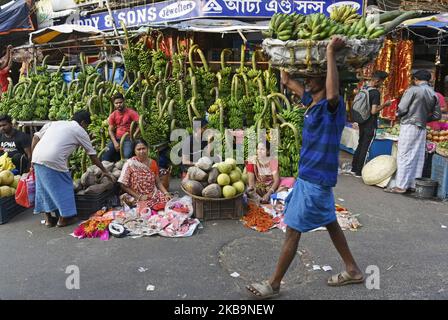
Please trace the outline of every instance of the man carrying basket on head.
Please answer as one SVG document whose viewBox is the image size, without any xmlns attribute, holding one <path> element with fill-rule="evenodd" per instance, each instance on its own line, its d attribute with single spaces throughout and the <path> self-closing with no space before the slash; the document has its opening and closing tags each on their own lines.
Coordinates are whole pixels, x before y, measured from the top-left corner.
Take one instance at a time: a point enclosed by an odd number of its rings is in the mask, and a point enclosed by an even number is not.
<svg viewBox="0 0 448 320">
<path fill-rule="evenodd" d="M 307 77 L 304 85 L 296 81 L 290 79 L 288 74 L 282 70 L 282 83 L 297 95 L 301 97 L 302 101 L 308 108 L 305 117 L 303 131 L 303 143 L 301 151 L 299 166 L 299 176 L 292 192 L 286 200 L 285 217 L 284 221 L 287 226 L 286 237 L 275 272 L 269 280 L 247 286 L 250 293 L 257 298 L 264 299 L 279 295 L 281 281 L 296 254 L 301 234 L 323 226 L 327 228 L 334 245 L 343 259 L 346 270 L 328 279 L 328 286 L 338 286 L 355 283 L 362 283 L 364 278 L 351 253 L 343 233 L 338 223 L 335 211 L 335 203 L 332 189 L 337 183 L 339 147 L 342 133 L 346 120 L 345 105 L 343 99 L 339 94 L 339 77 L 334 53 L 345 46 L 344 40 L 339 37 L 333 37 L 327 47 L 327 71 L 326 75 Z"/>
</svg>

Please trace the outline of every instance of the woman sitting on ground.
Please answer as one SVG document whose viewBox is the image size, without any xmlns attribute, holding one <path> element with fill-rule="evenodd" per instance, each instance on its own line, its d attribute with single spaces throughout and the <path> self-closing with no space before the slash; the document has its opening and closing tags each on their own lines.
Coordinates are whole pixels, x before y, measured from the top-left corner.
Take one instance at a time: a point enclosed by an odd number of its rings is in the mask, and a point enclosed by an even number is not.
<svg viewBox="0 0 448 320">
<path fill-rule="evenodd" d="M 135 155 L 132 159 L 127 160 L 123 167 L 121 175 L 118 181 L 123 189 L 126 193 L 121 196 L 121 200 L 126 204 L 132 206 L 137 206 L 137 211 L 142 212 L 148 208 L 158 211 L 165 207 L 166 202 L 170 200 L 170 195 L 159 179 L 159 168 L 156 161 L 148 157 L 149 148 L 146 141 L 140 139 L 135 141 L 134 148 Z"/>
<path fill-rule="evenodd" d="M 246 166 L 246 170 L 248 175 L 248 190 L 247 190 L 249 198 L 262 203 L 269 203 L 271 195 L 277 192 L 290 188 L 294 183 L 294 178 L 287 178 L 281 179 L 279 173 L 278 159 L 270 159 L 267 150 L 269 148 L 269 144 L 267 141 L 266 144 L 260 142 L 257 147 L 257 155 L 249 160 Z"/>
</svg>

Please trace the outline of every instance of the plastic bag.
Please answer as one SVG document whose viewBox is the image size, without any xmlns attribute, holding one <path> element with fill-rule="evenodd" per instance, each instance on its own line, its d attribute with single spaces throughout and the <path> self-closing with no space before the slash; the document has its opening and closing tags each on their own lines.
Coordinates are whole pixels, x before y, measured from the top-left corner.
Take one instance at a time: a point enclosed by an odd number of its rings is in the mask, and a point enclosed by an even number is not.
<svg viewBox="0 0 448 320">
<path fill-rule="evenodd" d="M 188 196 L 185 196 L 181 198 L 173 198 L 172 200 L 168 201 L 165 207 L 165 213 L 168 214 L 172 214 L 175 216 L 179 216 L 179 215 L 185 218 L 190 218 L 193 214 L 194 211 L 192 202 L 192 198 Z"/>
<path fill-rule="evenodd" d="M 35 200 L 35 178 L 34 171 L 30 171 L 29 173 L 21 177 L 18 183 L 16 191 L 15 198 L 17 204 L 26 208 L 30 208 L 34 206 Z"/>
</svg>

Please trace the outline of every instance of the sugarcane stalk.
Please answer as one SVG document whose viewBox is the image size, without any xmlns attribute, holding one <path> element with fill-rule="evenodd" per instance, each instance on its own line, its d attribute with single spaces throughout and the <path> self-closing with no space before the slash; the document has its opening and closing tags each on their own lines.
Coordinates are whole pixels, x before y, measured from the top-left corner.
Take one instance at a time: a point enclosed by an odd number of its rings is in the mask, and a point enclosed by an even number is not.
<svg viewBox="0 0 448 320">
<path fill-rule="evenodd" d="M 57 73 L 60 73 L 64 64 L 65 64 L 66 58 L 64 55 L 63 58 L 57 70 Z"/>
<path fill-rule="evenodd" d="M 196 76 L 192 76 L 191 78 L 192 92 L 193 97 L 195 97 L 195 99 L 198 95 L 198 91 L 197 87 Z"/>
<path fill-rule="evenodd" d="M 82 72 L 85 72 L 85 54 L 82 52 L 81 51 L 80 58 L 81 68 Z"/>
<path fill-rule="evenodd" d="M 194 61 L 193 56 L 196 49 L 200 47 L 199 46 L 195 44 L 196 45 L 191 46 L 191 47 L 189 51 L 189 60 L 190 68 L 193 70 L 197 69 L 196 68 L 194 64 Z"/>
<path fill-rule="evenodd" d="M 106 62 L 108 61 L 104 60 L 100 62 L 99 62 L 95 68 L 95 71 L 97 71 L 104 65 L 108 63 Z"/>
<path fill-rule="evenodd" d="M 169 75 L 170 67 L 170 63 L 168 62 L 166 63 L 165 72 L 164 79 L 167 80 Z"/>
<path fill-rule="evenodd" d="M 231 98 L 235 100 L 239 99 L 238 98 L 238 85 L 239 87 L 238 80 L 238 74 L 235 74 L 232 79 L 232 83 Z"/>
<path fill-rule="evenodd" d="M 288 111 L 291 111 L 291 105 L 288 98 L 284 95 L 280 93 L 273 93 L 269 95 L 268 94 L 268 99 L 273 99 L 271 98 L 277 97 L 283 100 L 286 105 Z"/>
<path fill-rule="evenodd" d="M 87 77 L 84 87 L 82 95 L 82 99 L 84 99 L 85 95 L 87 94 L 88 88 L 89 85 L 92 79 L 96 77 L 99 77 L 99 75 L 95 73 L 96 74 L 93 74 Z"/>
<path fill-rule="evenodd" d="M 171 119 L 174 119 L 174 108 L 175 100 L 173 99 L 171 99 L 168 106 L 168 113 Z"/>
<path fill-rule="evenodd" d="M 145 109 L 146 104 L 148 95 L 149 93 L 149 87 L 146 87 L 141 97 L 141 105 L 142 109 Z"/>
<path fill-rule="evenodd" d="M 220 120 L 220 132 L 223 133 L 224 131 L 224 106 L 222 102 L 220 100 L 219 104 Z"/>
<path fill-rule="evenodd" d="M 216 75 L 217 80 L 218 78 L 218 88 L 221 89 L 222 85 L 222 77 L 221 72 L 217 72 Z"/>
<path fill-rule="evenodd" d="M 117 69 L 117 65 L 115 61 L 113 61 L 112 66 L 112 73 L 111 78 L 112 80 L 110 81 L 114 82 L 116 70 Z"/>
<path fill-rule="evenodd" d="M 71 76 L 73 82 L 75 79 L 75 74 L 76 66 L 73 66 L 71 72 Z"/>
<path fill-rule="evenodd" d="M 14 89 L 12 78 L 8 77 L 7 79 L 8 83 L 8 88 L 7 95 L 8 99 L 11 99 L 12 98 L 13 90 Z"/>
<path fill-rule="evenodd" d="M 12 93 L 14 96 L 18 94 L 17 93 L 19 87 L 24 85 L 28 85 L 28 83 L 24 81 L 25 82 L 20 82 L 15 85 L 14 87 L 12 86 L 9 87 L 9 88 L 12 92 Z M 12 84 L 12 78 L 8 78 L 8 82 L 10 83 L 10 85 Z M 10 99 L 13 96 L 9 96 Z M 9 79 L 11 80 L 11 82 L 9 82 Z"/>
<path fill-rule="evenodd" d="M 101 88 L 98 93 L 98 97 L 99 103 L 100 113 L 103 114 L 104 114 L 103 96 L 103 89 Z"/>
<path fill-rule="evenodd" d="M 198 111 L 196 107 L 196 97 L 193 97 L 191 100 L 190 104 L 193 112 L 197 118 L 201 118 L 201 114 Z"/>
<path fill-rule="evenodd" d="M 264 90 L 263 83 L 262 79 L 258 77 L 257 80 L 258 87 L 260 96 L 264 96 L 265 94 Z"/>
<path fill-rule="evenodd" d="M 136 121 L 132 121 L 130 127 L 130 132 L 129 130 L 130 136 L 130 138 L 132 142 L 136 139 L 135 138 L 136 131 L 138 127 L 138 123 Z"/>
<path fill-rule="evenodd" d="M 249 87 L 248 83 L 248 79 L 246 75 L 247 74 L 241 73 L 242 79 L 243 77 L 245 91 L 245 95 L 248 97 L 250 97 Z"/>
<path fill-rule="evenodd" d="M 288 122 L 284 122 L 286 123 L 281 124 L 280 128 L 282 129 L 286 127 L 288 127 L 293 131 L 295 139 L 297 149 L 301 148 L 300 147 L 299 133 L 297 128 L 292 124 Z"/>
<path fill-rule="evenodd" d="M 98 154 L 98 158 L 101 159 L 103 154 L 104 154 L 105 150 L 106 152 L 107 147 L 103 147 L 99 153 Z"/>
<path fill-rule="evenodd" d="M 277 113 L 276 106 L 274 102 L 275 101 L 271 101 L 271 112 L 273 124 L 273 128 L 278 128 L 278 123 L 276 115 Z"/>
<path fill-rule="evenodd" d="M 260 50 L 256 50 L 253 52 L 252 59 L 252 68 L 253 70 L 257 70 L 257 53 L 261 53 L 261 51 Z"/>
<path fill-rule="evenodd" d="M 146 136 L 144 125 L 144 121 L 143 116 L 140 116 L 139 122 L 139 126 L 140 132 L 142 137 L 145 138 Z"/>
<path fill-rule="evenodd" d="M 198 47 L 196 50 L 197 54 L 198 53 L 201 60 L 204 68 L 206 72 L 209 72 L 209 68 L 208 63 L 202 50 Z"/>
<path fill-rule="evenodd" d="M 184 84 L 182 80 L 179 80 L 178 83 L 180 95 L 180 101 L 181 105 L 184 105 L 185 104 L 184 89 Z"/>
<path fill-rule="evenodd" d="M 44 67 L 48 66 L 47 65 L 46 63 L 50 56 L 48 55 L 46 55 L 43 59 L 41 66 Z"/>
<path fill-rule="evenodd" d="M 97 98 L 99 98 L 95 95 L 94 95 L 90 97 L 87 102 L 87 108 L 91 115 L 97 114 L 96 113 L 93 107 L 93 101 Z"/>
<path fill-rule="evenodd" d="M 210 91 L 210 95 L 213 95 L 213 92 L 215 92 L 215 100 L 218 100 L 219 98 L 219 89 L 217 87 L 213 87 Z"/>
<path fill-rule="evenodd" d="M 85 150 L 82 151 L 81 164 L 81 170 L 84 174 L 87 170 L 87 154 Z"/>
<path fill-rule="evenodd" d="M 221 70 L 225 69 L 226 68 L 226 64 L 225 55 L 228 54 L 232 54 L 232 51 L 230 49 L 226 48 L 221 51 L 220 59 L 221 65 Z"/>
<path fill-rule="evenodd" d="M 169 104 L 169 100 L 167 97 L 166 99 L 161 110 L 160 110 L 158 118 L 158 121 L 161 121 L 165 112 L 166 112 L 166 110 Z"/>
<path fill-rule="evenodd" d="M 246 45 L 244 44 L 242 44 L 241 47 L 240 65 L 240 71 L 242 72 L 244 68 L 245 62 L 245 55 Z"/>
<path fill-rule="evenodd" d="M 123 78 L 119 85 L 122 86 L 123 86 L 126 81 L 128 77 L 128 72 L 125 70 Z"/>
</svg>

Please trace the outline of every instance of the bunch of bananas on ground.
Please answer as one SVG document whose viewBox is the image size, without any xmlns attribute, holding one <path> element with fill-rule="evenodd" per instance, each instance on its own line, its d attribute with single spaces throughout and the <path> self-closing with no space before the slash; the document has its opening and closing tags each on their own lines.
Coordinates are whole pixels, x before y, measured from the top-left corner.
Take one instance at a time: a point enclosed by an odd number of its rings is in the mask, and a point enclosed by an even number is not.
<svg viewBox="0 0 448 320">
<path fill-rule="evenodd" d="M 343 6 L 338 6 L 333 9 L 330 14 L 330 19 L 334 21 L 335 22 L 340 23 L 346 25 L 351 25 L 354 23 L 358 22 L 361 18 L 361 16 L 357 13 L 357 9 L 355 7 L 348 5 L 341 5 Z"/>
</svg>

